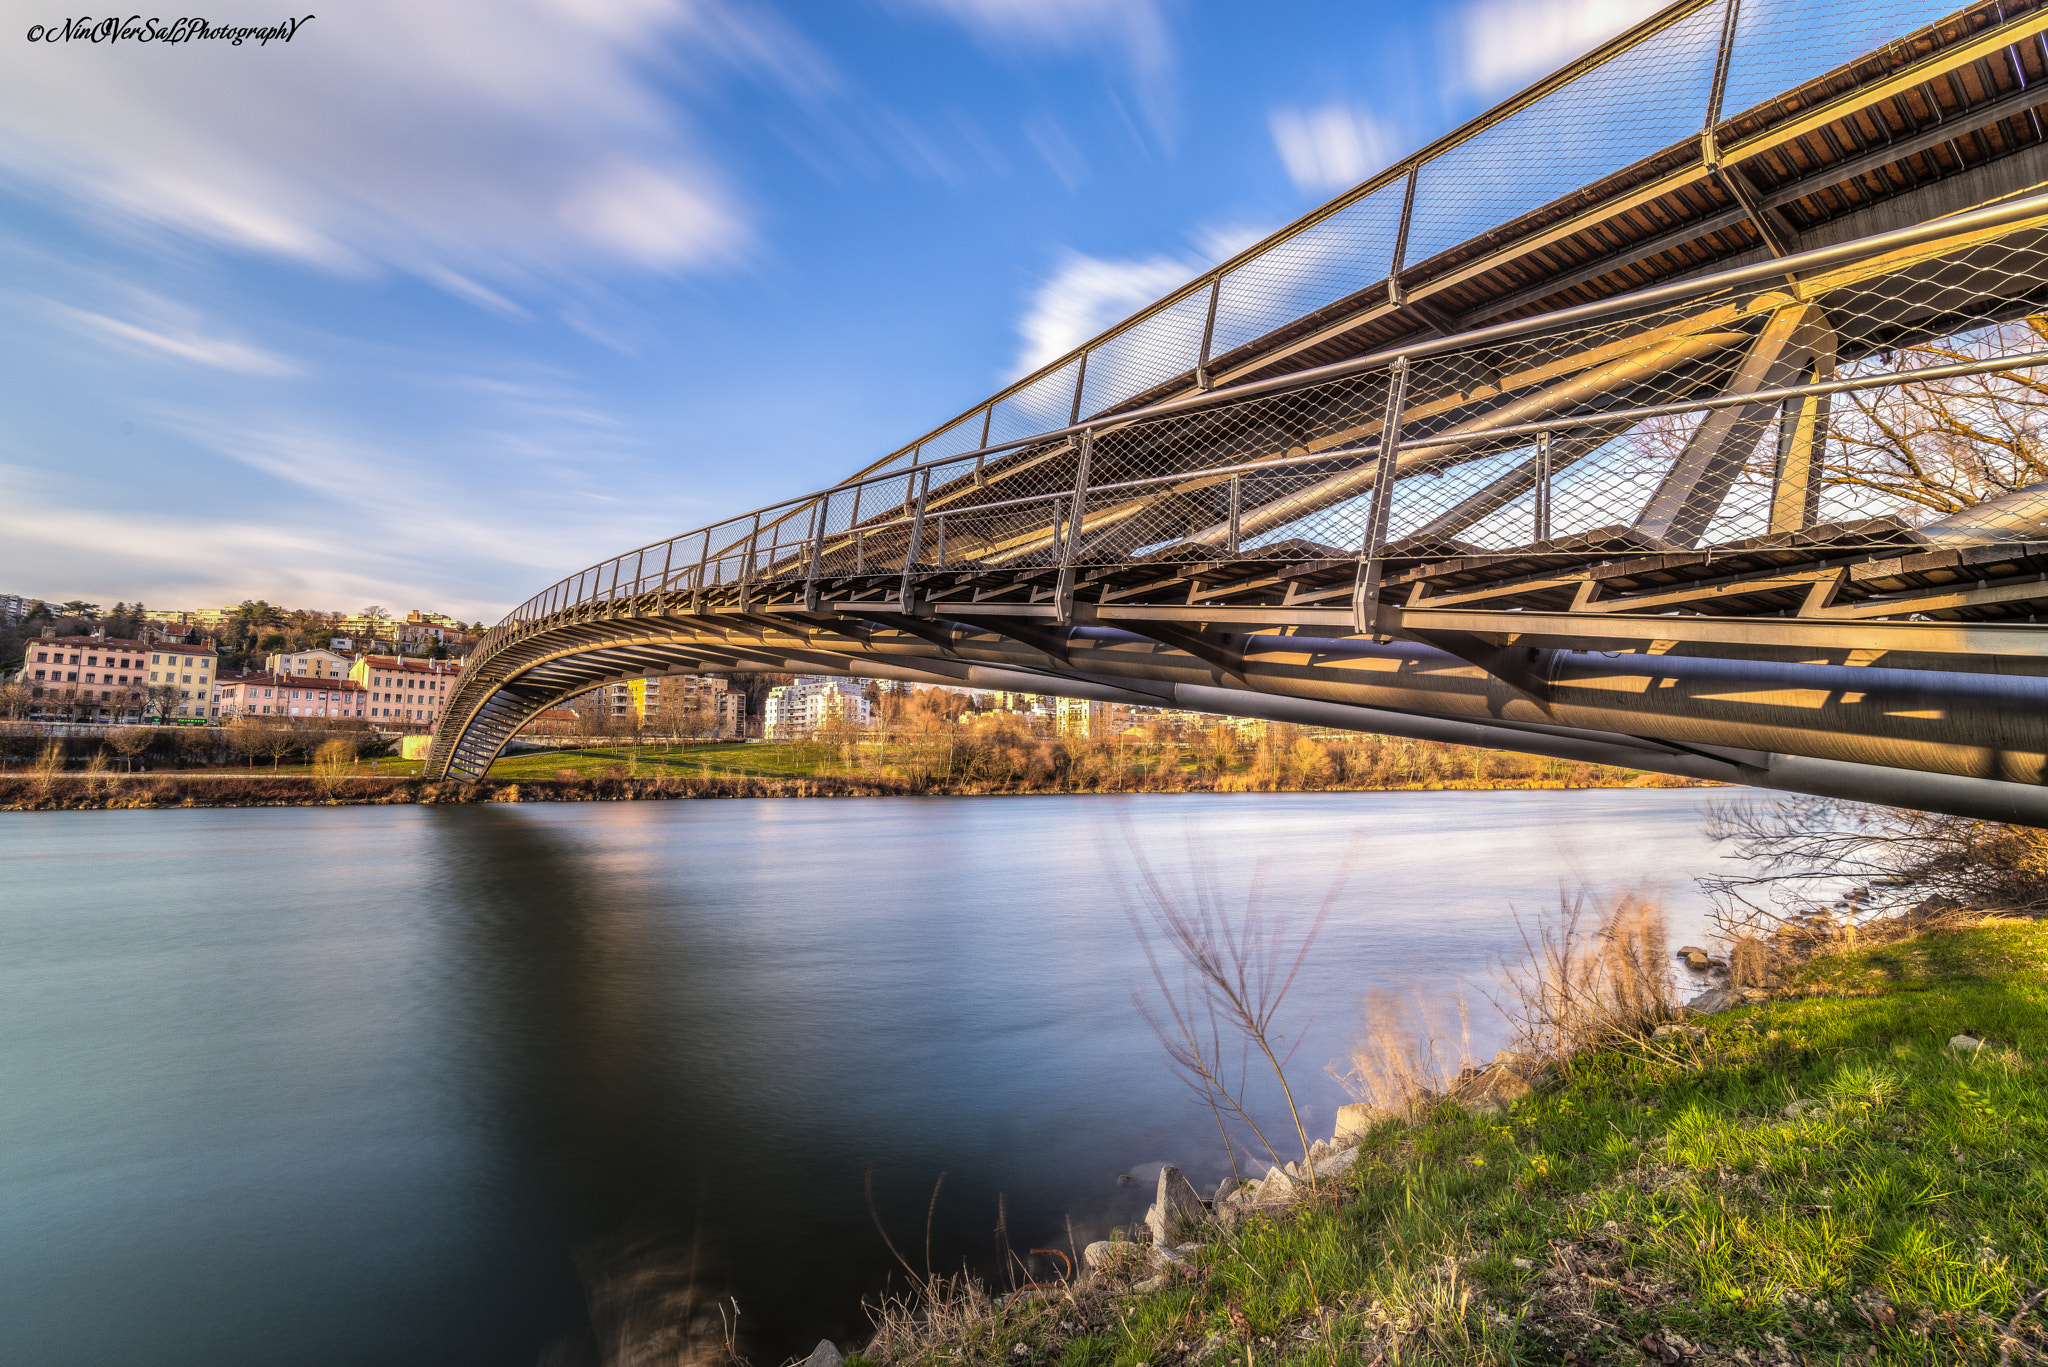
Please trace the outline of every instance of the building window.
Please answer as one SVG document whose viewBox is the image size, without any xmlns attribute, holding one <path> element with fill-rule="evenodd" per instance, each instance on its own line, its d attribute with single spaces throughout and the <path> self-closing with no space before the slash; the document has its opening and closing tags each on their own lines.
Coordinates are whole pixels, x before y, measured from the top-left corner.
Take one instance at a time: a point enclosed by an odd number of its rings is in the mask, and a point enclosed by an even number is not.
<svg viewBox="0 0 2048 1367">
<path fill-rule="evenodd" d="M 35 678 L 39 681 L 44 680 L 46 675 L 46 670 L 38 669 L 35 673 Z"/>
</svg>

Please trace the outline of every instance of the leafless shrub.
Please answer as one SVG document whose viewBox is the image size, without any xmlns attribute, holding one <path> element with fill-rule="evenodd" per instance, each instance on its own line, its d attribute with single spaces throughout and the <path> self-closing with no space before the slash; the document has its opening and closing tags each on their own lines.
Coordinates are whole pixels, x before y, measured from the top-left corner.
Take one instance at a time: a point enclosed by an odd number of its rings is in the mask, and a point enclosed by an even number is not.
<svg viewBox="0 0 2048 1367">
<path fill-rule="evenodd" d="M 105 748 L 95 749 L 88 762 L 85 773 L 84 790 L 89 797 L 96 799 L 103 797 L 110 781 L 108 764 Z"/>
<path fill-rule="evenodd" d="M 1469 1006 L 1462 992 L 1445 999 L 1429 999 L 1417 988 L 1404 993 L 1383 989 L 1369 991 L 1362 1005 L 1363 1029 L 1344 1070 L 1336 1078 L 1355 1098 L 1388 1115 L 1413 1115 L 1421 1103 L 1450 1089 L 1461 1071 L 1471 1063 Z"/>
<path fill-rule="evenodd" d="M 39 799 L 48 799 L 54 791 L 58 777 L 62 774 L 65 764 L 65 748 L 60 741 L 52 739 L 46 742 L 38 753 L 31 767 L 36 794 Z"/>
<path fill-rule="evenodd" d="M 1281 1007 L 1348 880 L 1353 850 L 1347 853 L 1336 880 L 1307 925 L 1297 936 L 1286 915 L 1273 917 L 1262 902 L 1263 862 L 1254 873 L 1252 889 L 1241 911 L 1228 909 L 1198 852 L 1190 851 L 1191 882 L 1187 890 L 1169 886 L 1152 866 L 1135 834 L 1125 829 L 1125 843 L 1137 880 L 1137 901 L 1126 897 L 1126 910 L 1152 973 L 1157 1005 L 1139 988 L 1132 993 L 1139 1010 L 1158 1036 L 1180 1078 L 1211 1110 L 1235 1167 L 1237 1147 L 1230 1129 L 1233 1122 L 1249 1130 L 1276 1166 L 1283 1160 L 1254 1117 L 1250 1092 L 1260 1059 L 1275 1078 L 1295 1129 L 1304 1162 L 1310 1145 L 1286 1073 L 1301 1033 L 1290 1046 L 1278 1025 Z M 1162 959 L 1161 948 L 1180 968 L 1176 984 Z"/>
<path fill-rule="evenodd" d="M 1783 797 L 1722 802 L 1711 807 L 1706 833 L 1731 844 L 1731 857 L 1743 863 L 1743 872 L 1701 878 L 1700 885 L 1714 900 L 1716 926 L 1725 938 L 1764 937 L 1787 943 L 1816 935 L 1830 939 L 1842 928 L 1890 920 L 1912 910 L 1919 917 L 1957 907 L 1997 909 L 2038 915 L 2048 911 L 2048 829 L 1811 797 Z"/>
<path fill-rule="evenodd" d="M 1585 893 L 1562 897 L 1556 914 L 1539 922 L 1534 940 L 1523 927 L 1526 958 L 1521 965 L 1503 965 L 1498 973 L 1518 1053 L 1560 1059 L 1640 1034 L 1646 1027 L 1678 1015 L 1663 904 L 1652 896 L 1637 891 L 1621 893 L 1596 908 Z"/>
<path fill-rule="evenodd" d="M 356 759 L 356 743 L 352 738 L 334 737 L 323 742 L 315 753 L 312 766 L 315 779 L 327 796 L 332 798 L 338 786 L 350 773 Z"/>
</svg>

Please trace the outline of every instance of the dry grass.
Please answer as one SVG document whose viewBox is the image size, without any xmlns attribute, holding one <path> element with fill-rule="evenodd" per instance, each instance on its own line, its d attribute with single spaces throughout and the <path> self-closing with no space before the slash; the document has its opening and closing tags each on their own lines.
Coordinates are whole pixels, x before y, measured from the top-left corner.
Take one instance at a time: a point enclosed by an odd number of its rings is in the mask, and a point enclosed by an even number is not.
<svg viewBox="0 0 2048 1367">
<path fill-rule="evenodd" d="M 1648 1028 L 1679 1015 L 1664 908 L 1659 900 L 1641 892 L 1626 892 L 1596 907 L 1584 893 L 1561 899 L 1557 913 L 1539 922 L 1533 940 L 1524 927 L 1525 963 L 1501 966 L 1497 973 L 1517 1052 L 1542 1058 L 1563 1059 L 1641 1035 Z"/>
<path fill-rule="evenodd" d="M 1356 1099 L 1387 1115 L 1410 1116 L 1431 1099 L 1449 1090 L 1461 1072 L 1475 1061 L 1470 1053 L 1470 1024 L 1468 1004 L 1462 992 L 1447 1000 L 1431 1000 L 1417 988 L 1404 992 L 1376 989 L 1368 993 L 1362 1005 L 1362 1032 L 1349 1057 L 1349 1067 L 1336 1077 Z"/>
</svg>

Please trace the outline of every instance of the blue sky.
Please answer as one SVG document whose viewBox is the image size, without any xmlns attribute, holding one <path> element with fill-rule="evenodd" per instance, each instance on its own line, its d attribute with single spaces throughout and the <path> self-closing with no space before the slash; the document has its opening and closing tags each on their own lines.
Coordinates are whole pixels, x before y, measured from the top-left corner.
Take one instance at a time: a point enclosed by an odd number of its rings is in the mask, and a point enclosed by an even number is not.
<svg viewBox="0 0 2048 1367">
<path fill-rule="evenodd" d="M 613 552 L 829 482 L 914 436 L 1650 11 L 1640 0 L 1480 0 L 1436 7 L 1310 0 L 1267 7 L 1155 0 L 856 0 L 779 6 L 735 0 L 359 0 L 306 22 L 287 46 L 28 44 L 20 5 L 0 52 L 0 592 L 191 608 L 256 597 L 335 610 L 424 607 L 487 620 L 557 577 Z M 272 22 L 278 16 L 218 12 L 215 21 Z"/>
</svg>

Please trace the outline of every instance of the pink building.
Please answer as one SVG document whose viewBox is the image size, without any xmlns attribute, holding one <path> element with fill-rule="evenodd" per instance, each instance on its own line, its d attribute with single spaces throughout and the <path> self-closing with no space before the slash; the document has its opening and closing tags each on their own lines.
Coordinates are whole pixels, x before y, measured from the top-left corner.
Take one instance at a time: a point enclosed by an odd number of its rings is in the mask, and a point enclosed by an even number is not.
<svg viewBox="0 0 2048 1367">
<path fill-rule="evenodd" d="M 312 679 L 302 676 L 255 671 L 220 676 L 217 694 L 218 715 L 224 719 L 238 715 L 308 719 L 367 719 L 367 690 L 347 679 Z"/>
</svg>

